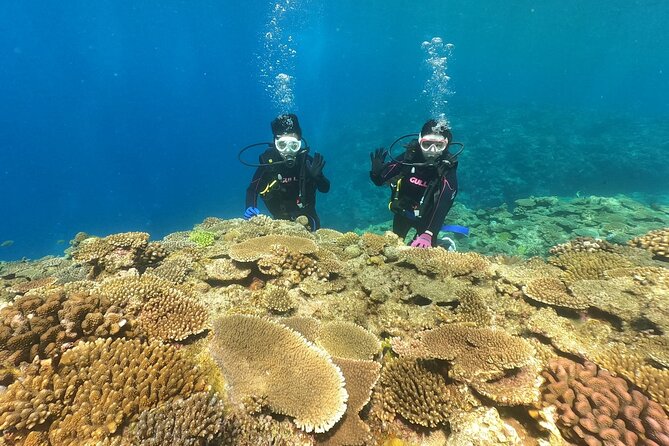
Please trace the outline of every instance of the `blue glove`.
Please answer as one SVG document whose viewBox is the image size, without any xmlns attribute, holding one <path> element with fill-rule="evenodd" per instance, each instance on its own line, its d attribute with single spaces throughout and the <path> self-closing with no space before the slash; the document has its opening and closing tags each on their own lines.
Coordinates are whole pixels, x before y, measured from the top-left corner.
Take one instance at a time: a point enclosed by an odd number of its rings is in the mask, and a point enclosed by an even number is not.
<svg viewBox="0 0 669 446">
<path fill-rule="evenodd" d="M 260 211 L 257 207 L 249 206 L 245 211 L 243 217 L 245 220 L 249 220 L 251 218 L 255 216 L 260 215 Z"/>
</svg>

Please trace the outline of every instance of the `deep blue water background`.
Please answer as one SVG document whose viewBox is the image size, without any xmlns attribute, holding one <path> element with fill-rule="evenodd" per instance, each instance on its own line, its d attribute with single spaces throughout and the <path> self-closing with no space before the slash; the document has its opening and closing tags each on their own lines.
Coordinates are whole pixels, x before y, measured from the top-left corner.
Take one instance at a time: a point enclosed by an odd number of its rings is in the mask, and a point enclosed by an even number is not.
<svg viewBox="0 0 669 446">
<path fill-rule="evenodd" d="M 380 0 L 323 2 L 295 0 L 298 5 L 284 25 L 295 45 L 295 105 L 310 146 L 326 155 L 333 191 L 319 200 L 323 224 L 343 230 L 387 219 L 386 190 L 374 189 L 367 177 L 369 151 L 419 127 L 429 117 L 430 99 L 420 93 L 430 75 L 420 43 L 437 35 L 456 46 L 448 65 L 454 92 L 447 111 L 457 139 L 468 144 L 460 165 L 461 201 L 471 207 L 490 206 L 528 195 L 627 194 L 649 202 L 666 202 L 669 191 L 669 39 L 665 28 L 669 10 L 667 1 L 572 1 L 556 0 L 500 2 L 496 0 L 411 2 Z M 13 245 L 0 248 L 0 260 L 60 253 L 78 230 L 100 235 L 131 230 L 149 231 L 155 239 L 170 232 L 188 229 L 206 216 L 237 217 L 243 212 L 244 190 L 253 170 L 236 163 L 236 152 L 242 145 L 270 139 L 269 122 L 278 112 L 259 81 L 263 37 L 273 1 L 38 1 L 1 3 L 0 14 L 0 241 L 13 240 Z"/>
</svg>

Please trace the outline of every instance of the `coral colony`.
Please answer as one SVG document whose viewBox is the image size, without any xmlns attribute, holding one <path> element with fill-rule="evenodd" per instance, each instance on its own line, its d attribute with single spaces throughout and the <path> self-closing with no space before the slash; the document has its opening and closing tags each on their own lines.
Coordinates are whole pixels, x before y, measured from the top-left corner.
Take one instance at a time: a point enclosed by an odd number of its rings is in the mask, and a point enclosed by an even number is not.
<svg viewBox="0 0 669 446">
<path fill-rule="evenodd" d="M 79 233 L 64 256 L 0 264 L 0 445 L 529 445 L 669 445 L 669 213 L 625 201 L 638 221 L 636 228 L 623 228 L 600 218 L 596 231 L 619 231 L 608 241 L 577 231 L 587 212 L 602 211 L 613 202 L 593 197 L 560 204 L 546 197 L 518 201 L 515 210 L 457 211 L 475 227 L 477 218 L 498 222 L 479 234 L 480 251 L 459 252 L 406 247 L 392 232 L 340 232 L 325 228 L 312 233 L 299 223 L 274 220 L 262 215 L 248 221 L 209 218 L 190 231 L 174 233 L 158 241 L 149 241 L 149 233 L 134 232 L 95 237 Z M 548 246 L 543 235 L 556 232 L 541 222 L 548 217 L 572 238 Z M 534 222 L 523 230 L 517 224 L 520 216 Z"/>
</svg>

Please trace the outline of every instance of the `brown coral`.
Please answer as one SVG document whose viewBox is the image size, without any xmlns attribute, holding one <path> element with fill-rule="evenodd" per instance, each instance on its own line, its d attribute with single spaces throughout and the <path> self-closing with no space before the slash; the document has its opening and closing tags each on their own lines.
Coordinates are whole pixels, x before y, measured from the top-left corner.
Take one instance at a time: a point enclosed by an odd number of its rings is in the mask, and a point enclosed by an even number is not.
<svg viewBox="0 0 669 446">
<path fill-rule="evenodd" d="M 148 344 L 137 341 L 99 339 L 94 342 L 82 343 L 64 353 L 57 367 L 53 367 L 49 362 L 31 365 L 21 380 L 9 386 L 6 393 L 0 396 L 0 429 L 24 429 L 36 424 L 54 420 L 49 427 L 49 438 L 52 444 L 65 445 L 79 445 L 98 441 L 115 434 L 126 421 L 133 420 L 141 411 L 153 408 L 176 397 L 187 397 L 194 393 L 208 390 L 204 374 L 175 348 L 157 343 Z M 32 412 L 25 411 L 25 407 L 33 407 Z"/>
<path fill-rule="evenodd" d="M 251 271 L 249 268 L 245 268 L 230 259 L 214 259 L 205 264 L 205 269 L 207 276 L 207 280 L 224 281 L 237 281 L 242 280 L 249 276 Z"/>
<path fill-rule="evenodd" d="M 149 300 L 142 305 L 137 321 L 137 326 L 151 339 L 156 339 L 174 341 L 182 341 L 190 336 L 199 334 L 210 328 L 207 308 L 200 302 L 181 293 L 169 293 Z"/>
<path fill-rule="evenodd" d="M 564 276 L 566 280 L 570 281 L 594 279 L 605 279 L 605 271 L 617 268 L 627 268 L 633 266 L 631 262 L 624 256 L 614 253 L 603 251 L 597 251 L 595 252 L 570 252 L 565 254 L 550 258 L 550 262 L 564 270 Z"/>
<path fill-rule="evenodd" d="M 188 276 L 189 272 L 193 270 L 193 261 L 185 257 L 177 257 L 175 258 L 171 258 L 164 261 L 158 266 L 147 270 L 144 274 L 151 274 L 169 281 L 175 284 L 182 284 Z"/>
<path fill-rule="evenodd" d="M 407 263 L 415 267 L 420 272 L 430 275 L 435 275 L 439 274 L 456 277 L 469 276 L 476 278 L 488 276 L 490 263 L 486 258 L 478 254 L 471 252 L 466 253 L 452 252 L 447 251 L 442 248 L 418 249 L 406 247 L 398 252 L 400 261 Z"/>
<path fill-rule="evenodd" d="M 360 418 L 359 413 L 369 401 L 371 396 L 373 387 L 379 377 L 380 366 L 377 362 L 361 360 L 338 358 L 334 358 L 334 362 L 343 372 L 346 383 L 346 389 L 349 395 L 347 409 L 341 420 L 329 431 L 325 434 L 323 439 L 319 439 L 318 443 L 328 446 L 352 446 L 368 444 L 370 439 L 370 429 Z"/>
<path fill-rule="evenodd" d="M 127 436 L 131 438 L 132 444 L 147 446 L 169 446 L 173 445 L 186 446 L 204 446 L 220 434 L 224 413 L 223 402 L 216 396 L 205 392 L 201 392 L 188 397 L 171 400 L 160 406 L 141 413 L 137 422 Z"/>
<path fill-rule="evenodd" d="M 586 444 L 617 444 L 634 445 L 641 444 L 658 445 L 669 444 L 669 419 L 658 404 L 636 390 L 631 390 L 622 378 L 615 377 L 605 370 L 600 369 L 594 364 L 588 361 L 583 365 L 561 358 L 552 362 L 549 369 L 543 374 L 547 381 L 543 389 L 543 404 L 557 406 L 557 424 L 565 437 Z"/>
<path fill-rule="evenodd" d="M 453 365 L 448 375 L 455 379 L 466 382 L 479 381 L 485 381 L 502 378 L 508 370 L 522 367 L 531 363 L 535 352 L 532 346 L 521 338 L 511 336 L 504 331 L 497 329 L 473 327 L 465 324 L 449 324 L 422 333 L 420 339 L 430 353 L 431 357 L 449 361 Z"/>
<path fill-rule="evenodd" d="M 263 289 L 258 291 L 263 305 L 272 313 L 287 313 L 293 310 L 297 307 L 297 303 L 295 299 L 291 294 L 290 290 L 285 287 L 269 283 Z"/>
<path fill-rule="evenodd" d="M 125 233 L 113 234 L 103 238 L 92 237 L 84 239 L 73 249 L 72 256 L 75 261 L 88 263 L 96 267 L 94 275 L 104 270 L 111 273 L 122 269 L 126 269 L 140 263 L 147 258 L 143 256 L 148 245 L 149 234 L 142 232 L 129 232 Z"/>
<path fill-rule="evenodd" d="M 267 236 L 256 237 L 234 245 L 230 247 L 229 254 L 233 260 L 241 262 L 253 262 L 270 255 L 274 255 L 273 247 L 278 246 L 286 248 L 290 253 L 299 254 L 310 254 L 317 251 L 317 245 L 310 239 L 300 237 L 284 235 L 265 235 Z"/>
<path fill-rule="evenodd" d="M 603 251 L 614 252 L 615 246 L 605 240 L 598 239 L 590 237 L 579 237 L 562 244 L 556 245 L 550 248 L 549 252 L 554 255 L 560 255 L 572 252 L 590 252 Z"/>
<path fill-rule="evenodd" d="M 589 305 L 588 300 L 578 295 L 574 295 L 570 294 L 565 284 L 560 279 L 553 277 L 540 277 L 532 280 L 525 286 L 523 287 L 523 291 L 526 296 L 535 301 L 548 304 L 553 306 L 564 307 L 574 309 L 586 309 Z"/>
<path fill-rule="evenodd" d="M 375 391 L 380 393 L 375 397 L 380 399 L 385 410 L 394 414 L 398 414 L 411 423 L 427 427 L 435 427 L 445 423 L 455 410 L 469 410 L 478 405 L 477 400 L 467 391 L 466 386 L 451 384 L 443 373 L 443 369 L 433 361 L 406 359 L 402 358 L 387 362 L 384 366 Z"/>
<path fill-rule="evenodd" d="M 378 339 L 371 333 L 355 323 L 343 321 L 334 321 L 323 324 L 319 329 L 316 342 L 333 356 L 350 359 L 365 360 L 373 359 L 381 350 L 381 345 Z"/>
<path fill-rule="evenodd" d="M 295 424 L 306 431 L 326 432 L 342 417 L 346 407 L 347 394 L 344 388 L 344 379 L 341 372 L 324 352 L 315 348 L 300 335 L 282 325 L 254 317 L 238 315 L 230 315 L 217 320 L 214 325 L 215 336 L 210 348 L 231 387 L 231 393 L 238 398 L 249 396 L 261 396 L 272 411 L 294 417 Z"/>
<path fill-rule="evenodd" d="M 662 228 L 664 229 L 653 230 L 642 236 L 633 239 L 629 241 L 630 245 L 642 248 L 650 252 L 660 260 L 669 261 L 669 228 Z"/>
</svg>

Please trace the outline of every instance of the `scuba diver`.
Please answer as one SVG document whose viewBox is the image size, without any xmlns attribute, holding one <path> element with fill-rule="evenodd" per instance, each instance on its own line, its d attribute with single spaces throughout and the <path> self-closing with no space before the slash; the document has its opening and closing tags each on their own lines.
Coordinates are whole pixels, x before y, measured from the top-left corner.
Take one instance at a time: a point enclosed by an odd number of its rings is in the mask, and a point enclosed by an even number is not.
<svg viewBox="0 0 669 446">
<path fill-rule="evenodd" d="M 405 145 L 406 151 L 395 159 L 392 155 L 392 146 L 404 138 L 417 135 L 406 135 L 397 139 L 387 152 L 383 147 L 370 154 L 371 162 L 370 178 L 378 187 L 389 183 L 392 192 L 388 208 L 394 213 L 393 224 L 393 232 L 404 239 L 411 228 L 416 228 L 416 237 L 410 242 L 410 246 L 424 248 L 437 246 L 437 237 L 440 230 L 449 230 L 468 234 L 468 229 L 460 226 L 443 226 L 446 217 L 453 204 L 458 189 L 456 169 L 458 164 L 457 157 L 462 149 L 452 155 L 448 149 L 452 144 L 463 145 L 452 141 L 452 134 L 446 123 L 430 119 L 424 124 L 418 137 Z M 450 250 L 455 250 L 455 243 L 446 236 Z M 386 158 L 390 153 L 390 160 L 386 163 Z"/>
<path fill-rule="evenodd" d="M 281 114 L 271 122 L 271 127 L 274 138 L 273 143 L 260 143 L 245 147 L 240 154 L 250 147 L 267 144 L 269 146 L 260 156 L 256 171 L 247 189 L 246 196 L 246 209 L 244 213 L 244 220 L 260 214 L 257 204 L 258 195 L 260 195 L 273 218 L 293 221 L 302 215 L 307 218 L 310 230 L 314 231 L 320 227 L 320 221 L 316 211 L 316 190 L 326 194 L 330 188 L 330 182 L 323 174 L 325 162 L 321 154 L 315 153 L 313 157 L 308 154 L 309 149 L 302 137 L 302 133 L 297 116 L 293 114 Z"/>
</svg>

